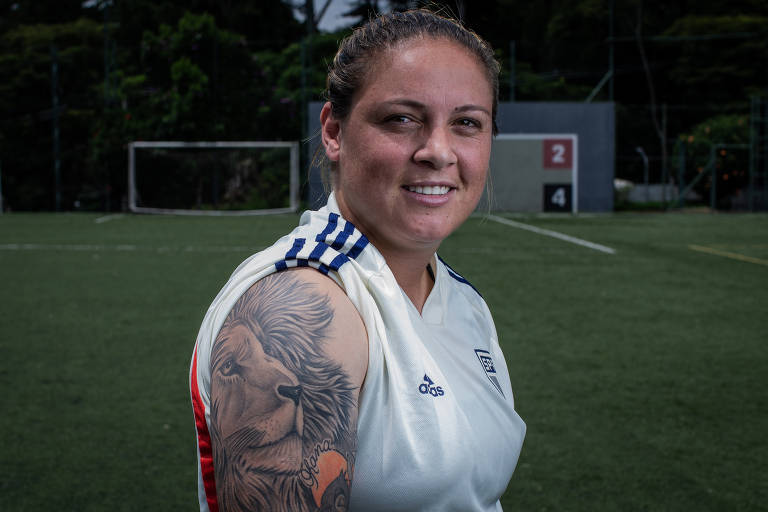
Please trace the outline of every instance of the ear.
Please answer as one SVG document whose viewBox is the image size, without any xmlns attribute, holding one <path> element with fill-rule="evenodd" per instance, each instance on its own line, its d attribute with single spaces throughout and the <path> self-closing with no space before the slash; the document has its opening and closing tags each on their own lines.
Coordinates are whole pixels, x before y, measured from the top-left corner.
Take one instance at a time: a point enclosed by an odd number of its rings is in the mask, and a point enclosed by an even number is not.
<svg viewBox="0 0 768 512">
<path fill-rule="evenodd" d="M 322 108 L 320 115 L 321 131 L 322 142 L 325 150 L 326 155 L 330 161 L 337 162 L 339 158 L 341 140 L 341 122 L 333 116 L 331 102 L 326 102 Z"/>
</svg>

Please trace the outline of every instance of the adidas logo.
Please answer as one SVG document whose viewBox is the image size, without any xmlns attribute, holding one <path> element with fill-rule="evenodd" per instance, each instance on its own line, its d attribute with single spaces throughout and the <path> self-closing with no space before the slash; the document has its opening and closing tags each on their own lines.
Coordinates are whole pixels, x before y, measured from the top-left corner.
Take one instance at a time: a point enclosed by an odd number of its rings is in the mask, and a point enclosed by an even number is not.
<svg viewBox="0 0 768 512">
<path fill-rule="evenodd" d="M 445 392 L 441 386 L 434 386 L 434 382 L 425 374 L 424 377 L 424 381 L 418 388 L 420 393 L 425 395 L 428 394 L 434 397 L 444 396 Z"/>
</svg>

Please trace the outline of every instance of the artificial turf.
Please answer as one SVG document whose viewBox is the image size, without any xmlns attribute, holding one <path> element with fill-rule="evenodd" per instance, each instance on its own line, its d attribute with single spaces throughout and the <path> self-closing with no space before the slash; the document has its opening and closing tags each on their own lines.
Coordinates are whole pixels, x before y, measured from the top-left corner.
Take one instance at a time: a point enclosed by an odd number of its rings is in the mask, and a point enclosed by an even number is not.
<svg viewBox="0 0 768 512">
<path fill-rule="evenodd" d="M 755 214 L 665 214 L 515 216 L 516 220 L 609 246 L 617 251 L 613 256 L 474 216 L 442 245 L 441 256 L 480 290 L 492 310 L 511 374 L 516 406 L 529 428 L 518 466 L 502 502 L 506 510 L 624 511 L 629 510 L 768 510 L 768 442 L 768 216 Z M 196 506 L 195 436 L 188 394 L 188 366 L 198 326 L 210 301 L 240 260 L 287 232 L 299 220 L 297 215 L 238 218 L 208 218 L 83 214 L 8 214 L 0 216 L 0 411 L 0 510 L 193 510 Z M 692 245 L 749 257 L 750 261 L 691 249 Z"/>
</svg>

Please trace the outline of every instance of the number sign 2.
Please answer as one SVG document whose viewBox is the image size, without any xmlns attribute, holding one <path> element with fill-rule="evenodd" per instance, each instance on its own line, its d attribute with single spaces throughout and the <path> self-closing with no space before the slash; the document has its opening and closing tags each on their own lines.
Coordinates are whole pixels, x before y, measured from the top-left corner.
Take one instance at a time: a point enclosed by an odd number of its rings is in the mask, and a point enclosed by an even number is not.
<svg viewBox="0 0 768 512">
<path fill-rule="evenodd" d="M 542 167 L 545 169 L 571 169 L 573 166 L 573 143 L 572 139 L 543 139 L 543 163 Z"/>
</svg>

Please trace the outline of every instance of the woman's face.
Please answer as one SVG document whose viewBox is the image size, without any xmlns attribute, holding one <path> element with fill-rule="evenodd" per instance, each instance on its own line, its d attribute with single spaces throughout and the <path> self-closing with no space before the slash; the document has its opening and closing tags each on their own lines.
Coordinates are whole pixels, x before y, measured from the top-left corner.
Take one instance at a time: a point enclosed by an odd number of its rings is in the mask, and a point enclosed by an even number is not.
<svg viewBox="0 0 768 512">
<path fill-rule="evenodd" d="M 483 191 L 489 162 L 492 137 L 492 90 L 482 64 L 464 47 L 447 40 L 426 37 L 409 41 L 374 58 L 362 86 L 353 99 L 348 117 L 341 121 L 334 119 L 327 103 L 321 114 L 323 140 L 329 160 L 337 162 L 338 172 L 333 185 L 342 215 L 353 223 L 382 251 L 423 249 L 436 250 L 442 240 L 458 227 L 474 209 Z"/>
</svg>

